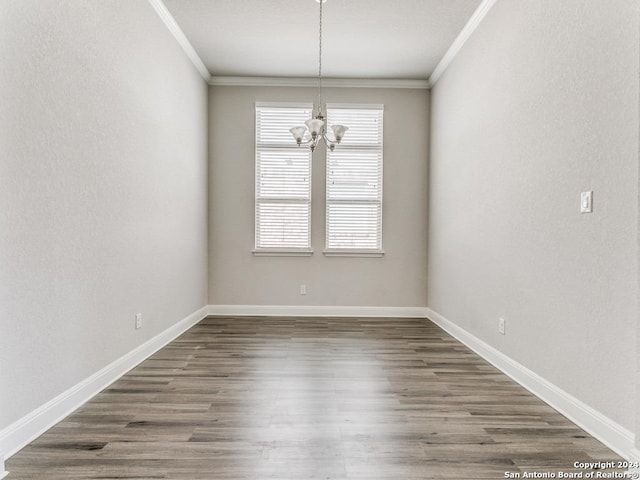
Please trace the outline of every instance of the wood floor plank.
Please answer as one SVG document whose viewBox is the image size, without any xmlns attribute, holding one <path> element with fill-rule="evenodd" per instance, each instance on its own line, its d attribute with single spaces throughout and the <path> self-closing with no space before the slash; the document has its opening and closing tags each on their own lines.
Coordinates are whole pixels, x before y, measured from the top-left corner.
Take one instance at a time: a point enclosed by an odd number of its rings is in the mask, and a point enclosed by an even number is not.
<svg viewBox="0 0 640 480">
<path fill-rule="evenodd" d="M 6 462 L 11 479 L 180 479 L 185 480 L 290 479 L 383 480 L 408 479 L 505 479 L 505 472 L 574 472 L 573 462 L 620 460 L 615 454 L 426 319 L 208 317 L 127 374 Z"/>
</svg>

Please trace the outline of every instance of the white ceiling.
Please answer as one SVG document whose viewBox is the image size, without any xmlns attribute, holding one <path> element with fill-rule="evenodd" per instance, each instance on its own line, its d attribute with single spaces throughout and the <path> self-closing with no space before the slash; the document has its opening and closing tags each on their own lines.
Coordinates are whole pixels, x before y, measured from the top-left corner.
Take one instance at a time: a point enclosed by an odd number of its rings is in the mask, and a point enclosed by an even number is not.
<svg viewBox="0 0 640 480">
<path fill-rule="evenodd" d="M 338 78 L 427 79 L 480 4 L 480 0 L 327 0 L 323 7 L 323 76 Z M 166 6 L 212 75 L 219 76 L 312 77 L 317 75 L 319 3 L 312 0 L 163 0 Z"/>
</svg>

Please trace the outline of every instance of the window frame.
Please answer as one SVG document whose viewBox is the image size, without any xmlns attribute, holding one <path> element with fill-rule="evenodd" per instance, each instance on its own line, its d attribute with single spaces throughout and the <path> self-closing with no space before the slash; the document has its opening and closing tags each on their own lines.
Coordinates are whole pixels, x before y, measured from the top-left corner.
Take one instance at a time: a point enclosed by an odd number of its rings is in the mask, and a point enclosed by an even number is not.
<svg viewBox="0 0 640 480">
<path fill-rule="evenodd" d="M 272 102 L 255 102 L 255 129 L 254 133 L 255 145 L 254 170 L 254 248 L 251 253 L 255 256 L 309 256 L 313 255 L 312 242 L 312 179 L 313 169 L 312 156 L 309 150 L 308 155 L 308 196 L 303 203 L 300 198 L 272 197 L 259 197 L 259 156 L 261 152 L 282 150 L 303 151 L 304 147 L 298 147 L 291 136 L 291 141 L 269 145 L 259 144 L 259 109 L 299 109 L 304 110 L 305 118 L 311 118 L 313 103 Z M 260 235 L 259 229 L 260 223 L 259 206 L 268 202 L 296 205 L 304 204 L 308 205 L 307 229 L 307 247 L 286 246 L 282 247 L 259 246 Z"/>
<path fill-rule="evenodd" d="M 380 162 L 379 167 L 379 190 L 378 199 L 372 201 L 352 202 L 365 205 L 369 204 L 378 205 L 379 213 L 377 224 L 377 238 L 379 243 L 373 248 L 358 247 L 354 248 L 346 247 L 329 247 L 330 232 L 329 205 L 334 202 L 333 204 L 348 203 L 347 199 L 335 201 L 330 199 L 329 191 L 330 169 L 330 158 L 331 152 L 327 148 L 325 160 L 325 244 L 323 252 L 325 256 L 377 257 L 384 257 L 383 240 L 383 207 L 384 185 L 384 104 L 358 104 L 328 103 L 326 107 L 328 125 L 332 124 L 330 110 L 342 109 L 353 110 L 380 110 L 380 130 L 379 145 L 376 149 L 379 153 Z M 345 136 L 346 141 L 336 146 L 336 151 L 372 151 L 371 146 L 362 147 L 348 145 L 348 139 L 349 131 Z"/>
</svg>

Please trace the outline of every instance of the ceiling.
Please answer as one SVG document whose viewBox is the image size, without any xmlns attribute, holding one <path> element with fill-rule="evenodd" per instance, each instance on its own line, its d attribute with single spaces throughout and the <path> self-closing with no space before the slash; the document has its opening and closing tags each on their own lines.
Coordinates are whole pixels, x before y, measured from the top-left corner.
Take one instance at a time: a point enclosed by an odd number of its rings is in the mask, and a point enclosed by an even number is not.
<svg viewBox="0 0 640 480">
<path fill-rule="evenodd" d="M 323 5 L 323 76 L 337 78 L 407 79 L 427 79 L 480 4 L 480 0 L 328 0 Z M 318 37 L 319 3 L 312 0 L 164 0 L 165 5 L 211 74 L 217 76 L 312 77 L 318 73 Z"/>
</svg>

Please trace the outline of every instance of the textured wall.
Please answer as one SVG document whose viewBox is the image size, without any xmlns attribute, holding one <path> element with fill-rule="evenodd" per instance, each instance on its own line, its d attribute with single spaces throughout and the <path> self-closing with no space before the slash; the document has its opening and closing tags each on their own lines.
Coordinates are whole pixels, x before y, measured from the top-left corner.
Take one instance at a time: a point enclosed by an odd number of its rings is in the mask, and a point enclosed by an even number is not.
<svg viewBox="0 0 640 480">
<path fill-rule="evenodd" d="M 0 237 L 0 428 L 5 427 L 206 304 L 206 211 L 207 87 L 146 0 L 123 1 L 115 0 L 1 0 L 0 5 Z M 134 314 L 143 312 L 143 329 L 134 330 Z"/>
<path fill-rule="evenodd" d="M 499 0 L 432 91 L 432 129 L 428 306 L 630 430 L 634 430 L 635 367 L 637 307 L 638 138 L 638 2 L 631 0 L 608 2 L 576 0 Z M 579 214 L 580 191 L 594 190 L 594 213 Z M 497 323 L 500 316 L 506 318 L 506 337 L 498 334 Z"/>
<path fill-rule="evenodd" d="M 384 136 L 383 247 L 386 253 L 383 258 L 340 258 L 323 256 L 324 234 L 325 162 L 322 154 L 314 154 L 312 205 L 312 246 L 315 252 L 312 257 L 254 257 L 251 252 L 254 247 L 254 221 L 255 101 L 313 102 L 317 94 L 316 89 L 294 88 L 210 87 L 210 271 L 209 300 L 210 304 L 249 305 L 397 306 L 426 306 L 427 169 L 429 92 L 425 90 L 325 89 L 326 101 L 338 103 L 383 103 L 385 107 Z M 307 284 L 308 294 L 303 297 L 298 293 L 301 283 Z"/>
</svg>

